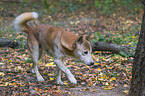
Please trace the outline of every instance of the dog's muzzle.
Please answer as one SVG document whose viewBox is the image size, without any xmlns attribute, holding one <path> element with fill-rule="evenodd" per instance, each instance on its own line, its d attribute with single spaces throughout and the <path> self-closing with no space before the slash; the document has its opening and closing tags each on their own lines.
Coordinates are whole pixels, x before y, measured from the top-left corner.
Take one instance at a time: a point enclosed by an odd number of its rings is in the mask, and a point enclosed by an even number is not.
<svg viewBox="0 0 145 96">
<path fill-rule="evenodd" d="M 94 62 L 90 62 L 90 64 L 88 64 L 89 66 L 94 65 Z"/>
</svg>

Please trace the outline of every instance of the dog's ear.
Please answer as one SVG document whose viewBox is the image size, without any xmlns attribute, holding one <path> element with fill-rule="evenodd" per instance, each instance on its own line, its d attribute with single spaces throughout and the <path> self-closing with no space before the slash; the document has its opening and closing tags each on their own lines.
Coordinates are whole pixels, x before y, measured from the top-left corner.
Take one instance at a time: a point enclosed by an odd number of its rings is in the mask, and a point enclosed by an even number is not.
<svg viewBox="0 0 145 96">
<path fill-rule="evenodd" d="M 74 43 L 74 37 L 72 36 L 75 36 L 69 33 L 66 32 L 62 34 L 61 39 L 60 41 L 62 46 L 67 49 L 69 50 L 73 50 L 75 48 L 71 45 Z"/>
<path fill-rule="evenodd" d="M 77 38 L 73 44 L 73 48 L 76 48 L 78 46 L 76 45 L 81 45 L 83 42 L 83 38 L 85 37 L 81 36 Z"/>
<path fill-rule="evenodd" d="M 82 44 L 83 42 L 83 38 L 85 37 L 81 36 L 77 38 L 75 42 L 77 44 Z"/>
<path fill-rule="evenodd" d="M 83 41 L 84 36 L 83 38 L 83 36 L 78 37 L 75 41 L 74 38 L 76 36 L 71 34 L 71 36 L 68 35 L 70 35 L 68 32 L 67 34 L 63 34 L 61 37 L 61 41 L 60 39 L 61 43 L 61 45 L 67 49 L 70 50 L 74 50 L 74 47 L 75 49 L 77 45 L 81 45 Z"/>
</svg>

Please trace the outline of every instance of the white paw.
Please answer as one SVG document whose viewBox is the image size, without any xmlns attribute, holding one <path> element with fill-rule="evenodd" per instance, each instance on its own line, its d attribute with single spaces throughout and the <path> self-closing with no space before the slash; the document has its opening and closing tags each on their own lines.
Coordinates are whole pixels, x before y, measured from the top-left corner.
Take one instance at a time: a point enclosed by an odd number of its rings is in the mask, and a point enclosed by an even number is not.
<svg viewBox="0 0 145 96">
<path fill-rule="evenodd" d="M 36 78 L 38 79 L 36 80 L 40 81 L 44 81 L 44 78 L 41 76 Z"/>
<path fill-rule="evenodd" d="M 70 79 L 70 82 L 73 84 L 77 84 L 77 80 L 75 78 L 71 78 L 73 79 Z"/>
<path fill-rule="evenodd" d="M 65 84 L 61 81 L 57 82 L 58 85 L 63 85 Z"/>
</svg>

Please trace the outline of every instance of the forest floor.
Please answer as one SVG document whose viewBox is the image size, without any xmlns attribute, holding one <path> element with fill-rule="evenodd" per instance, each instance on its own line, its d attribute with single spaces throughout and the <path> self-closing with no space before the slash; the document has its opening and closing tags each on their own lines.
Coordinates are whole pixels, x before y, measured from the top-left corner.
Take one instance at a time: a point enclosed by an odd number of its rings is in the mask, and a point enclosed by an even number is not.
<svg viewBox="0 0 145 96">
<path fill-rule="evenodd" d="M 88 95 L 97 96 L 124 96 L 128 93 L 129 87 L 129 83 L 131 76 L 130 77 L 130 72 L 126 73 L 128 71 L 125 69 L 121 68 L 115 63 L 117 62 L 113 63 L 116 64 L 114 68 L 114 65 L 109 67 L 110 64 L 102 63 L 98 63 L 94 64 L 97 66 L 92 66 L 90 67 L 86 65 L 81 63 L 77 63 L 70 59 L 66 60 L 66 65 L 68 69 L 70 69 L 76 78 L 78 82 L 78 84 L 74 85 L 70 84 L 68 80 L 64 74 L 62 74 L 62 81 L 63 79 L 65 85 L 61 86 L 60 85 L 56 85 L 56 73 L 57 69 L 53 62 L 53 58 L 46 56 L 43 57 L 42 60 L 39 60 L 39 70 L 45 80 L 44 82 L 38 82 L 36 78 L 36 75 L 31 73 L 30 70 L 30 66 L 32 66 L 32 62 L 30 58 L 26 49 L 13 49 L 9 48 L 5 49 L 1 48 L 1 52 L 0 73 L 0 92 L 1 96 L 14 96 L 19 95 L 17 96 L 28 95 L 43 95 L 41 96 L 47 95 L 51 95 L 78 96 L 90 96 Z M 119 71 L 122 71 L 125 76 L 121 76 Z M 131 64 L 127 64 L 128 68 L 131 68 Z M 98 57 L 101 61 L 102 56 L 100 56 L 101 58 Z M 104 59 L 105 60 L 107 60 L 106 55 Z M 118 72 L 114 71 L 118 69 Z M 108 70 L 108 75 L 107 73 Z M 117 76 L 114 75 L 119 75 Z"/>
<path fill-rule="evenodd" d="M 27 49 L 25 49 L 23 45 L 22 48 L 18 48 L 14 49 L 6 47 L 4 48 L 0 48 L 0 96 L 9 96 L 32 95 L 30 96 L 40 95 L 44 96 L 45 95 L 49 96 L 50 95 L 57 96 L 55 95 L 68 96 L 91 96 L 89 95 L 96 96 L 125 96 L 128 94 L 130 81 L 132 76 L 131 74 L 133 59 L 133 57 L 125 56 L 124 57 L 118 54 L 114 54 L 109 52 L 103 52 L 97 51 L 92 54 L 95 62 L 95 66 L 88 66 L 80 62 L 76 62 L 71 59 L 66 59 L 66 65 L 77 79 L 78 84 L 74 85 L 70 84 L 68 80 L 64 74 L 62 74 L 62 79 L 64 82 L 63 86 L 56 85 L 56 67 L 53 61 L 53 58 L 46 55 L 39 61 L 39 70 L 42 75 L 46 80 L 43 82 L 38 82 L 36 79 L 36 75 L 30 72 L 30 68 L 32 65 L 32 61 L 29 57 Z M 95 8 L 89 9 L 81 8 L 76 11 L 78 12 L 64 12 L 65 8 L 60 12 L 56 12 L 52 10 L 54 12 L 48 13 L 40 0 L 32 0 L 20 3 L 16 3 L 12 0 L 14 2 L 0 1 L 0 6 L 2 6 L 0 10 L 0 37 L 9 39 L 22 41 L 25 42 L 28 35 L 21 33 L 16 33 L 13 27 L 13 22 L 15 17 L 24 12 L 35 11 L 39 13 L 40 17 L 35 21 L 30 23 L 30 25 L 48 24 L 53 25 L 57 27 L 61 27 L 76 34 L 86 34 L 90 31 L 94 33 L 91 37 L 91 42 L 102 41 L 119 44 L 125 46 L 132 47 L 136 47 L 142 16 L 143 11 L 141 10 L 136 12 L 136 14 L 128 12 L 125 13 L 121 11 L 121 12 L 116 11 L 110 15 L 102 15 L 99 10 L 93 9 Z"/>
</svg>

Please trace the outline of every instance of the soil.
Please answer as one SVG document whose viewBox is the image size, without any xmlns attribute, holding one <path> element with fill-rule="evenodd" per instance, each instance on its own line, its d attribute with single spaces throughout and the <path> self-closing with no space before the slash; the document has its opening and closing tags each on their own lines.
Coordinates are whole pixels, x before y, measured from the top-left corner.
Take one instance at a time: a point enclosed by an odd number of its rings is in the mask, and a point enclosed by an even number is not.
<svg viewBox="0 0 145 96">
<path fill-rule="evenodd" d="M 129 88 L 127 88 L 120 86 L 115 88 L 111 90 L 105 90 L 100 87 L 97 86 L 93 88 L 91 87 L 89 87 L 85 88 L 87 87 L 75 88 L 71 88 L 67 90 L 69 91 L 71 96 L 73 95 L 74 96 L 127 96 L 127 94 L 126 94 L 122 91 L 129 90 Z M 64 95 L 66 95 L 65 93 Z"/>
</svg>

